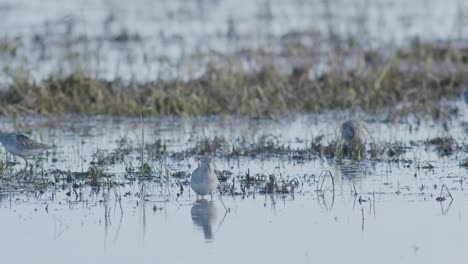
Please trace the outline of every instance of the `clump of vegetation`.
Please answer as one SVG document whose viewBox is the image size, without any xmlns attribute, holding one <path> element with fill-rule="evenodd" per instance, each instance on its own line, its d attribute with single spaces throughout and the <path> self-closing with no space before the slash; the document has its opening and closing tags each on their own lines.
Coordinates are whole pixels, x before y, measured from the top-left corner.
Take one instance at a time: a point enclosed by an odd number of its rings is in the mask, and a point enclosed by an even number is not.
<svg viewBox="0 0 468 264">
<path fill-rule="evenodd" d="M 247 142 L 246 138 L 239 139 L 236 143 L 230 142 L 223 136 L 216 136 L 212 138 L 204 138 L 196 143 L 194 147 L 180 153 L 173 153 L 172 157 L 185 157 L 191 155 L 204 155 L 208 154 L 229 157 L 233 157 L 248 156 L 253 157 L 259 155 L 267 155 L 271 156 L 276 155 L 282 155 L 303 152 L 302 150 L 293 150 L 278 140 L 269 136 L 265 135 L 254 142 Z"/>
<path fill-rule="evenodd" d="M 231 152 L 227 154 L 230 157 L 243 156 L 247 156 L 254 157 L 258 155 L 263 155 L 270 156 L 290 154 L 299 154 L 298 151 L 294 151 L 288 146 L 276 139 L 268 135 L 264 135 L 254 142 L 247 142 L 244 137 L 237 145 L 233 146 Z"/>
<path fill-rule="evenodd" d="M 227 170 L 223 170 L 221 171 L 216 171 L 217 176 L 219 181 L 222 182 L 226 182 L 233 176 L 233 172 Z"/>
<path fill-rule="evenodd" d="M 324 152 L 326 156 L 326 157 L 331 158 L 339 159 L 343 158 L 343 143 L 338 139 L 339 140 L 334 140 L 330 142 L 326 147 L 325 145 L 325 150 Z"/>
<path fill-rule="evenodd" d="M 275 140 L 275 139 L 268 136 L 261 136 L 258 141 L 252 144 L 246 154 L 250 156 L 255 156 L 261 154 L 269 154 L 273 155 L 284 154 L 290 152 L 290 148 L 284 144 L 280 143 L 279 140 Z"/>
<path fill-rule="evenodd" d="M 221 136 L 215 136 L 213 139 L 205 138 L 199 142 L 197 144 L 193 150 L 192 150 L 194 154 L 201 155 L 211 154 L 214 155 L 219 151 L 225 151 L 228 147 L 228 143 L 225 137 Z"/>
<path fill-rule="evenodd" d="M 101 185 L 101 178 L 104 172 L 104 170 L 103 168 L 99 166 L 94 165 L 89 167 L 88 172 L 89 178 L 89 182 L 90 186 L 95 187 L 100 187 Z"/>
<path fill-rule="evenodd" d="M 467 168 L 468 170 L 468 157 L 466 157 L 460 162 L 460 166 L 463 167 Z"/>
<path fill-rule="evenodd" d="M 148 177 L 152 176 L 154 173 L 152 168 L 149 164 L 144 162 L 141 166 L 140 169 L 139 175 L 141 176 Z"/>
<path fill-rule="evenodd" d="M 313 159 L 318 157 L 339 160 L 346 158 L 356 160 L 361 160 L 366 158 L 377 159 L 399 160 L 410 148 L 402 142 L 381 142 L 377 143 L 372 140 L 369 144 L 364 140 L 359 140 L 346 142 L 339 136 L 329 142 L 324 142 L 325 137 L 321 135 L 314 138 L 311 143 L 300 147 L 293 148 L 286 144 L 280 140 L 269 135 L 265 135 L 252 142 L 244 138 L 237 139 L 232 142 L 223 137 L 204 138 L 197 142 L 191 148 L 177 152 L 171 152 L 167 154 L 172 158 L 181 160 L 189 156 L 209 154 L 226 158 L 255 157 L 261 156 L 265 157 L 286 156 L 298 162 Z M 431 140 L 421 141 L 417 144 L 435 145 L 438 152 L 443 155 L 449 155 L 457 150 L 455 139 L 451 137 L 439 137 Z"/>
<path fill-rule="evenodd" d="M 171 176 L 175 178 L 182 179 L 187 179 L 191 177 L 191 173 L 190 173 L 186 171 L 177 171 L 173 173 L 172 174 Z"/>
<path fill-rule="evenodd" d="M 145 147 L 147 151 L 149 156 L 153 159 L 155 159 L 157 160 L 162 158 L 167 152 L 167 146 L 166 142 L 161 140 L 160 138 L 153 143 L 151 144 L 146 144 Z"/>
<path fill-rule="evenodd" d="M 266 180 L 264 188 L 261 189 L 260 193 L 268 193 L 266 194 L 280 193 L 285 194 L 294 192 L 294 189 L 298 187 L 300 183 L 297 179 L 293 179 L 289 181 L 287 181 L 280 177 L 279 180 L 274 174 L 270 174 Z"/>
<path fill-rule="evenodd" d="M 392 158 L 397 158 L 407 151 L 406 147 L 400 142 L 395 142 L 397 143 L 390 144 L 386 146 L 386 151 L 388 156 Z"/>
<path fill-rule="evenodd" d="M 376 159 L 384 155 L 393 160 L 395 160 L 399 159 L 401 155 L 405 153 L 407 151 L 407 147 L 401 142 L 397 142 L 385 143 L 378 144 L 374 142 L 370 143 L 370 148 L 368 152 L 370 155 L 371 159 Z"/>
<path fill-rule="evenodd" d="M 5 175 L 6 166 L 4 161 L 2 160 L 0 160 L 0 177 L 3 177 L 4 173 Z"/>
<path fill-rule="evenodd" d="M 129 143 L 128 143 L 126 138 L 121 138 L 117 143 L 117 148 L 110 153 L 105 157 L 101 157 L 100 160 L 98 158 L 98 164 L 110 164 L 112 165 L 117 163 L 118 162 L 124 162 L 125 158 L 126 157 L 130 154 L 133 149 Z"/>
<path fill-rule="evenodd" d="M 311 143 L 311 149 L 321 157 L 325 154 L 325 147 L 323 143 L 324 136 L 322 135 L 321 135 L 314 138 L 313 139 Z"/>
<path fill-rule="evenodd" d="M 92 114 L 103 114 L 137 116 L 141 114 L 147 116 L 172 115 L 227 114 L 235 113 L 252 116 L 279 115 L 291 112 L 316 112 L 334 109 L 350 109 L 358 107 L 370 112 L 404 103 L 405 108 L 398 108 L 399 113 L 417 112 L 422 111 L 441 116 L 439 100 L 445 97 L 459 96 L 468 80 L 466 54 L 463 49 L 416 45 L 408 51 L 399 51 L 390 56 L 383 56 L 378 53 L 360 52 L 351 54 L 336 49 L 334 59 L 329 71 L 315 78 L 309 78 L 310 68 L 298 66 L 288 75 L 282 74 L 272 67 L 265 67 L 261 70 L 248 72 L 238 68 L 224 65 L 220 67 L 209 66 L 204 75 L 194 79 L 184 80 L 159 80 L 143 83 L 126 83 L 120 80 L 108 81 L 90 78 L 77 73 L 64 78 L 49 77 L 37 84 L 23 77 L 14 78 L 14 83 L 5 91 L 0 91 L 0 114 L 29 113 L 38 113 L 49 115 L 69 113 Z M 359 67 L 347 67 L 345 62 L 351 56 L 358 56 Z M 442 71 L 438 69 L 445 65 L 451 65 L 452 71 Z"/>
<path fill-rule="evenodd" d="M 455 145 L 455 141 L 453 137 L 449 136 L 450 137 L 438 137 L 431 139 L 426 142 L 426 144 L 434 145 L 440 155 L 450 155 L 453 153 Z"/>
<path fill-rule="evenodd" d="M 265 189 L 264 187 L 265 192 L 271 194 L 278 190 L 278 186 L 275 175 L 271 174 L 270 176 L 269 174 L 268 180 L 265 184 Z"/>
<path fill-rule="evenodd" d="M 342 150 L 343 154 L 345 157 L 349 157 L 355 160 L 360 160 L 364 158 L 365 156 L 365 149 L 366 151 L 365 143 L 361 141 L 354 141 L 350 143 L 344 143 L 342 146 Z"/>
<path fill-rule="evenodd" d="M 370 149 L 369 151 L 371 159 L 377 159 L 380 154 L 381 150 L 381 147 L 376 143 L 372 142 L 370 145 Z"/>
<path fill-rule="evenodd" d="M 339 160 L 343 158 L 348 158 L 356 160 L 362 160 L 365 156 L 365 145 L 362 141 L 350 142 L 346 143 L 340 139 L 337 139 L 330 142 L 324 149 L 325 156 L 329 158 L 333 158 Z"/>
</svg>

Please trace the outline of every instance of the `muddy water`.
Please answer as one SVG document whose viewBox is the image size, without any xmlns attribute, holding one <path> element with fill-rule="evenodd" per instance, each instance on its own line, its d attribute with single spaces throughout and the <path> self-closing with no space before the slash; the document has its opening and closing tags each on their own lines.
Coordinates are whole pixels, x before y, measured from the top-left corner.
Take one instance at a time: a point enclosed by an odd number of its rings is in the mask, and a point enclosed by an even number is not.
<svg viewBox="0 0 468 264">
<path fill-rule="evenodd" d="M 468 171 L 458 164 L 466 157 L 467 116 L 466 105 L 461 101 L 451 102 L 459 107 L 459 114 L 446 124 L 426 118 L 408 118 L 399 122 L 384 122 L 384 118 L 378 118 L 357 114 L 331 113 L 320 115 L 299 115 L 277 120 L 263 120 L 234 117 L 210 117 L 194 119 L 168 118 L 143 120 L 143 130 L 139 119 L 70 116 L 53 120 L 33 116 L 22 121 L 24 131 L 32 130 L 32 138 L 57 145 L 57 149 L 48 154 L 40 161 L 32 176 L 17 176 L 22 164 L 13 165 L 1 178 L 0 197 L 0 225 L 2 260 L 6 263 L 46 262 L 51 263 L 150 263 L 159 262 L 182 263 L 233 263 L 246 262 L 295 263 L 336 262 L 359 263 L 420 263 L 461 262 L 467 258 L 468 233 L 466 229 L 468 213 Z M 204 137 L 224 136 L 231 147 L 242 137 L 253 143 L 265 135 L 293 148 L 304 148 L 315 136 L 324 135 L 325 141 L 333 139 L 342 120 L 356 115 L 365 120 L 373 140 L 378 143 L 399 142 L 409 149 L 397 159 L 383 158 L 372 161 L 339 161 L 313 156 L 303 160 L 295 160 L 288 155 L 264 154 L 229 159 L 220 154 L 216 159 L 217 170 L 229 170 L 234 175 L 224 184 L 234 189 L 214 197 L 213 201 L 195 202 L 195 196 L 187 185 L 187 179 L 169 176 L 178 171 L 190 172 L 197 164 L 194 156 L 173 158 L 168 154 L 165 158 L 153 159 L 144 158 L 153 169 L 150 177 L 141 178 L 125 171 L 131 162 L 137 170 L 140 163 L 138 146 L 143 139 L 147 145 L 160 139 L 167 143 L 167 153 L 179 153 L 194 146 Z M 86 172 L 97 156 L 115 152 L 123 138 L 129 151 L 123 160 L 102 165 L 105 175 L 100 188 L 92 188 L 85 177 L 67 181 L 65 176 L 57 176 L 54 171 Z M 440 156 L 434 147 L 420 142 L 438 136 L 452 136 L 461 148 L 448 156 Z M 293 192 L 265 194 L 265 186 L 272 173 L 280 183 L 296 181 Z M 242 191 L 240 183 L 247 175 L 267 175 Z M 1 129 L 13 129 L 14 123 L 2 118 Z M 323 170 L 330 170 L 334 181 L 319 176 Z M 443 185 L 447 187 L 454 200 L 445 192 Z M 6 158 L 2 148 L 2 160 Z"/>
</svg>

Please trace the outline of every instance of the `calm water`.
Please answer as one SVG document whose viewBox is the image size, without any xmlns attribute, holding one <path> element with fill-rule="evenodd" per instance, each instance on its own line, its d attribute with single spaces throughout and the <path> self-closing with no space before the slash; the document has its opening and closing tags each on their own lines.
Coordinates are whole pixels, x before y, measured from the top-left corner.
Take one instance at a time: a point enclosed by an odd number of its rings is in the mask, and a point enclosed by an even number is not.
<svg viewBox="0 0 468 264">
<path fill-rule="evenodd" d="M 86 185 L 73 191 L 72 184 L 62 180 L 45 188 L 43 193 L 34 190 L 25 179 L 6 174 L 1 180 L 0 195 L 0 224 L 2 259 L 6 263 L 84 263 L 88 262 L 123 263 L 135 262 L 146 263 L 162 262 L 179 263 L 237 263 L 241 262 L 300 263 L 330 262 L 365 263 L 421 263 L 462 262 L 467 258 L 468 232 L 466 228 L 468 213 L 468 171 L 458 164 L 467 155 L 462 149 L 447 157 L 440 157 L 432 146 L 416 143 L 396 161 L 337 161 L 315 158 L 301 162 L 282 156 L 231 159 L 216 158 L 217 168 L 231 171 L 238 183 L 246 173 L 272 175 L 287 181 L 294 179 L 300 183 L 291 194 L 262 194 L 262 184 L 248 188 L 245 195 L 215 195 L 212 202 L 196 203 L 194 195 L 186 185 L 187 179 L 172 178 L 168 181 L 161 178 L 178 171 L 191 171 L 197 165 L 194 157 L 148 161 L 155 171 L 153 178 L 139 180 L 128 176 L 124 170 L 130 162 L 139 167 L 138 148 L 141 137 L 140 119 L 69 116 L 61 119 L 50 120 L 33 117 L 23 120 L 24 130 L 33 129 L 32 138 L 58 145 L 57 150 L 45 156 L 41 166 L 48 173 L 36 175 L 40 182 L 53 182 L 55 169 L 76 172 L 86 172 L 96 153 L 113 153 L 123 137 L 134 149 L 116 164 L 104 166 L 105 172 L 111 174 L 114 182 L 112 187 L 101 187 L 98 191 Z M 167 142 L 168 152 L 177 152 L 191 147 L 204 137 L 225 136 L 231 147 L 242 136 L 253 142 L 266 135 L 294 148 L 304 147 L 315 136 L 324 135 L 327 140 L 333 139 L 341 121 L 350 116 L 342 113 L 330 113 L 322 115 L 300 115 L 278 120 L 256 120 L 233 117 L 189 119 L 168 118 L 144 120 L 144 137 L 147 144 L 162 139 Z M 437 136 L 450 135 L 466 150 L 467 122 L 466 104 L 461 101 L 451 102 L 460 108 L 460 114 L 449 123 L 450 130 L 445 131 L 443 123 L 422 118 L 418 126 L 413 118 L 392 123 L 383 122 L 378 118 L 362 115 L 376 143 L 399 142 L 406 146 Z M 319 175 L 323 170 L 331 170 L 335 180 L 334 192 L 329 178 L 325 179 L 323 197 L 319 191 Z M 448 187 L 455 200 L 436 201 L 444 184 Z M 15 126 L 9 120 L 2 120 L 0 129 L 9 130 Z M 13 167 L 13 174 L 21 168 L 20 164 Z M 430 163 L 434 168 L 422 168 Z M 237 184 L 235 192 L 242 193 Z M 0 158 L 6 159 L 3 151 Z M 180 184 L 185 188 L 181 193 Z"/>
<path fill-rule="evenodd" d="M 376 196 L 375 204 L 354 204 L 354 198 L 346 191 L 339 194 L 332 209 L 326 210 L 318 203 L 314 193 L 296 194 L 294 198 L 267 195 L 244 199 L 224 197 L 224 204 L 232 210 L 227 214 L 219 202 L 196 209 L 184 196 L 183 201 L 162 203 L 150 200 L 144 203 L 133 201 L 122 201 L 123 213 L 113 201 L 109 201 L 110 212 L 107 222 L 105 218 L 106 202 L 99 203 L 93 198 L 77 203 L 60 199 L 62 203 L 27 199 L 18 201 L 2 201 L 0 229 L 4 238 L 0 244 L 3 250 L 2 260 L 8 263 L 28 263 L 34 261 L 54 263 L 78 263 L 89 262 L 126 263 L 136 261 L 146 263 L 162 262 L 181 263 L 218 263 L 259 262 L 282 263 L 289 261 L 296 263 L 332 262 L 365 263 L 437 263 L 445 261 L 461 262 L 468 257 L 465 248 L 467 244 L 466 218 L 468 213 L 466 191 L 452 191 L 455 201 L 445 214 L 440 204 L 432 198 L 424 200 L 422 195 L 397 195 L 390 193 Z M 153 211 L 153 205 L 162 206 L 161 210 Z M 49 213 L 44 211 L 47 203 Z"/>
</svg>

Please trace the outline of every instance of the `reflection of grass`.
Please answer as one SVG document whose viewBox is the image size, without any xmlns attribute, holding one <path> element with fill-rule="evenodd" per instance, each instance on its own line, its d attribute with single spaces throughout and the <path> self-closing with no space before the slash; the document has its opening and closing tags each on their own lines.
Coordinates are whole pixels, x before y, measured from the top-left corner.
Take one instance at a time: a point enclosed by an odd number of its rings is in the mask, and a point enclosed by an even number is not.
<svg viewBox="0 0 468 264">
<path fill-rule="evenodd" d="M 384 57 L 375 52 L 357 52 L 359 67 L 346 68 L 344 63 L 351 56 L 343 51 L 336 51 L 335 61 L 327 72 L 314 79 L 308 77 L 309 68 L 296 66 L 290 75 L 279 74 L 275 69 L 266 67 L 259 71 L 247 73 L 227 66 L 219 68 L 210 67 L 204 75 L 196 79 L 167 81 L 159 80 L 154 82 L 126 84 L 118 80 L 109 82 L 85 77 L 79 73 L 60 79 L 51 77 L 38 84 L 27 81 L 27 76 L 19 76 L 9 90 L 0 92 L 0 114 L 39 112 L 47 115 L 67 113 L 128 115 L 180 115 L 239 113 L 247 115 L 276 115 L 296 111 L 316 112 L 332 109 L 346 109 L 358 107 L 370 112 L 404 102 L 404 108 L 398 108 L 397 114 L 404 114 L 413 111 L 426 111 L 437 117 L 443 116 L 437 103 L 442 98 L 460 94 L 467 80 L 465 50 L 450 48 L 440 48 L 428 45 L 416 45 L 408 51 L 399 51 L 389 57 Z M 452 71 L 436 70 L 452 64 Z"/>
</svg>

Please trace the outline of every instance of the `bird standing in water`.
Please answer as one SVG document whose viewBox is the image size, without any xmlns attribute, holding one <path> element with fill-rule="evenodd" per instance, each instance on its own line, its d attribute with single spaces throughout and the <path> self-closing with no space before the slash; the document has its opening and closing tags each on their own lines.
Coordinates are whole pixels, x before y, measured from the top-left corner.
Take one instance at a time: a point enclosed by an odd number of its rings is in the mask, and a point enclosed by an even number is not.
<svg viewBox="0 0 468 264">
<path fill-rule="evenodd" d="M 0 131 L 0 141 L 5 149 L 10 153 L 16 156 L 18 156 L 25 160 L 26 164 L 25 169 L 28 165 L 28 157 L 34 157 L 53 147 L 48 145 L 37 142 L 21 134 L 15 133 L 5 133 Z"/>
<path fill-rule="evenodd" d="M 217 176 L 214 169 L 214 162 L 210 156 L 204 156 L 201 160 L 199 167 L 195 169 L 192 173 L 191 179 L 190 181 L 190 185 L 197 195 L 197 201 L 199 195 L 203 197 L 203 196 L 207 195 L 211 195 L 212 199 L 212 193 L 217 187 L 219 183 Z"/>
<path fill-rule="evenodd" d="M 365 127 L 363 123 L 361 121 L 355 120 L 349 120 L 345 122 L 344 122 L 341 127 L 342 137 L 343 141 L 348 144 L 353 142 L 360 143 L 363 141 L 363 132 L 365 131 Z"/>
<path fill-rule="evenodd" d="M 365 147 L 364 132 L 368 132 L 365 126 L 361 121 L 355 120 L 348 120 L 342 124 L 341 129 L 341 137 L 344 143 L 343 150 L 344 154 L 352 157 L 356 159 L 361 159 L 365 152 Z"/>
</svg>

